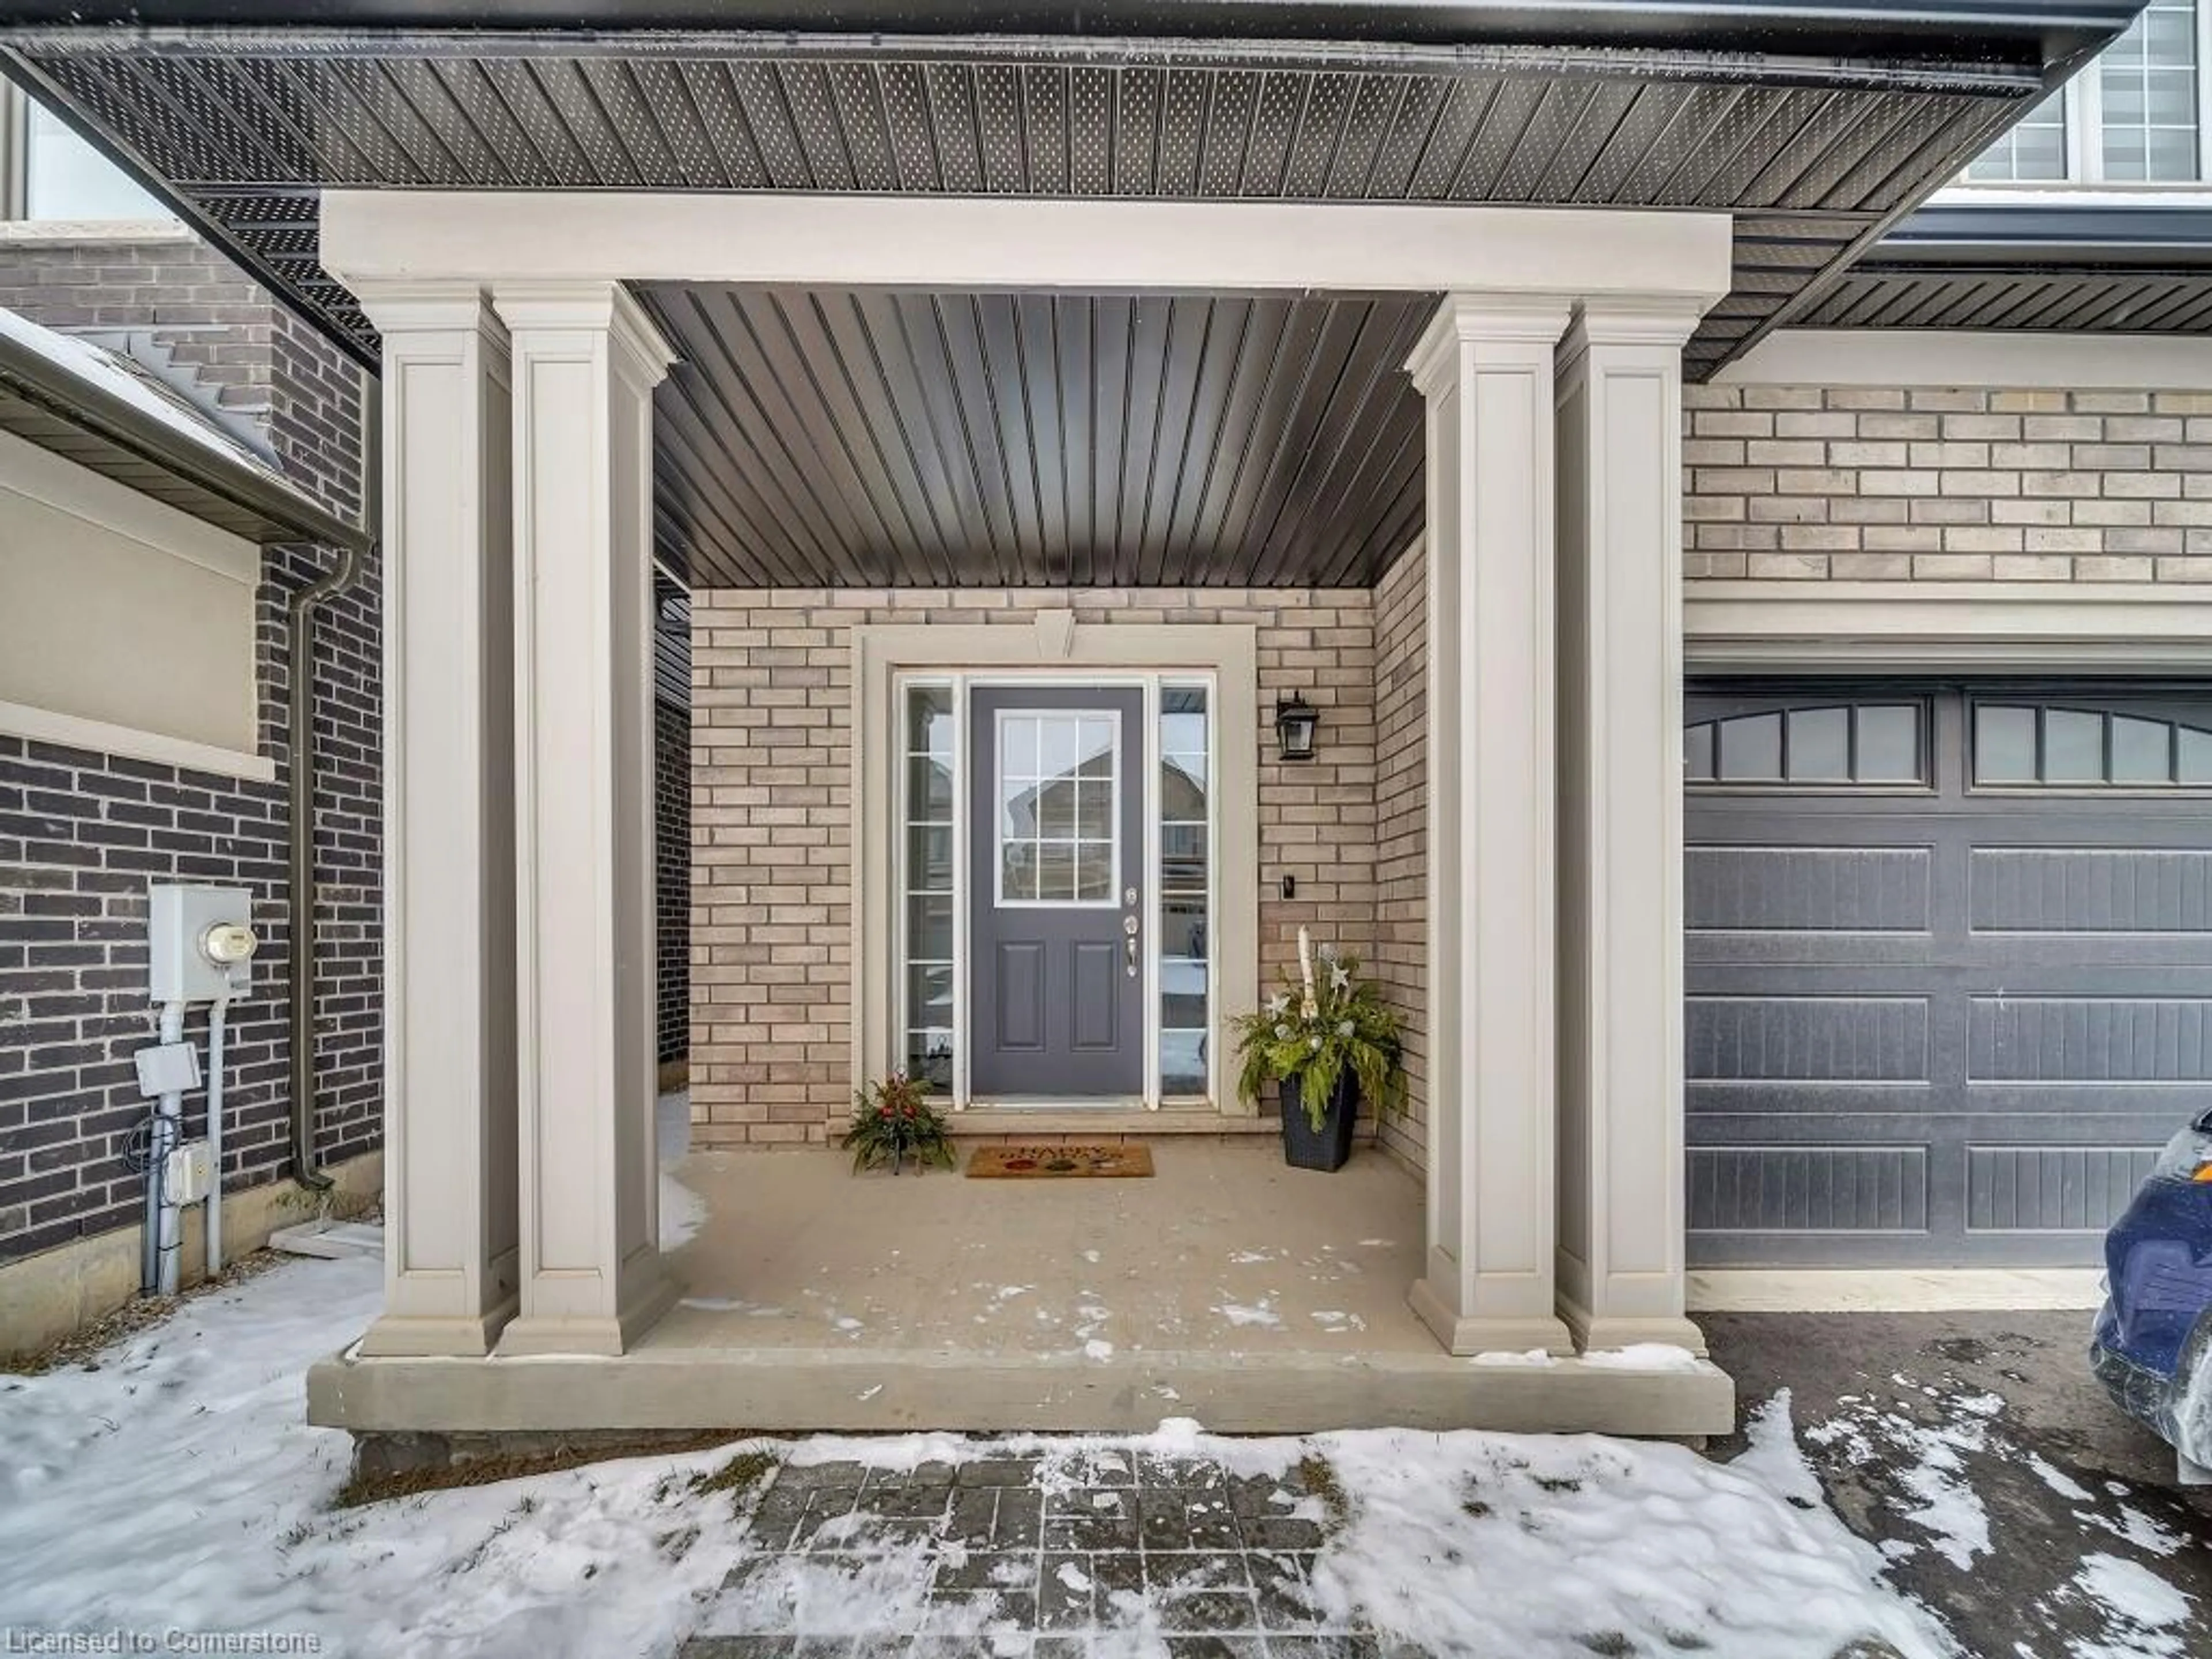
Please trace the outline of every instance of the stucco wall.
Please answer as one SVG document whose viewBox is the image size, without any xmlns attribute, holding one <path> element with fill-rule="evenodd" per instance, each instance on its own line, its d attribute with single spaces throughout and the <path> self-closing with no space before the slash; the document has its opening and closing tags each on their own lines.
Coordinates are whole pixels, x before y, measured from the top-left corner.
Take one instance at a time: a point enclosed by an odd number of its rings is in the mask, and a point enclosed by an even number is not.
<svg viewBox="0 0 2212 1659">
<path fill-rule="evenodd" d="M 1685 388 L 1686 574 L 1690 577 L 1860 580 L 1943 580 L 2142 581 L 2212 580 L 2212 392 L 1707 385 Z"/>
<path fill-rule="evenodd" d="M 1257 629 L 1261 729 L 1242 735 L 1259 753 L 1260 951 L 1267 981 L 1291 964 L 1301 922 L 1368 957 L 1373 956 L 1377 848 L 1375 605 L 1370 591 L 1043 590 L 871 592 L 699 591 L 693 606 L 692 1106 L 696 1141 L 705 1145 L 820 1141 L 842 1124 L 851 1103 L 852 628 L 866 623 L 960 623 L 1030 626 L 1038 608 L 1073 608 L 1080 624 L 1245 623 Z M 1316 762 L 1280 763 L 1271 724 L 1276 700 L 1297 690 L 1323 711 Z M 1295 881 L 1295 898 L 1281 896 L 1285 875 Z"/>
</svg>

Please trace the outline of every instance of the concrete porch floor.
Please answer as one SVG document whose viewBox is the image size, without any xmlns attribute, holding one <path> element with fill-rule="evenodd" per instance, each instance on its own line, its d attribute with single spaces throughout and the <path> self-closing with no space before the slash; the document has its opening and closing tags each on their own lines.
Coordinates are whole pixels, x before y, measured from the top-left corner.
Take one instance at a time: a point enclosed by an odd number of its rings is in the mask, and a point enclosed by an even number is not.
<svg viewBox="0 0 2212 1659">
<path fill-rule="evenodd" d="M 1384 1425 L 1700 1436 L 1733 1427 L 1733 1385 L 1717 1367 L 1638 1370 L 1571 1359 L 1538 1365 L 1449 1357 L 1406 1303 L 1424 1251 L 1421 1186 L 1401 1165 L 1364 1146 L 1335 1175 L 1292 1170 L 1267 1139 L 1164 1137 L 1150 1140 L 1158 1174 L 1147 1180 L 971 1180 L 957 1173 L 853 1176 L 847 1156 L 831 1150 L 699 1152 L 672 1158 L 662 1180 L 664 1257 L 682 1299 L 622 1358 L 332 1359 L 310 1374 L 310 1419 L 359 1431 L 738 1429 L 758 1431 L 1138 1431 L 1184 1415 L 1223 1432 L 1286 1432 Z"/>
</svg>

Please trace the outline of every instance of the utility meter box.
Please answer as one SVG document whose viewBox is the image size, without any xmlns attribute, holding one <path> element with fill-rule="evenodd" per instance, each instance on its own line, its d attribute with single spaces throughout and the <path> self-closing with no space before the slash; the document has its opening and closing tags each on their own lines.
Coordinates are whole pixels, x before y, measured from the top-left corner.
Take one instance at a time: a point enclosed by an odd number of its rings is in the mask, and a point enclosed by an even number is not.
<svg viewBox="0 0 2212 1659">
<path fill-rule="evenodd" d="M 251 927 L 251 893 L 245 889 L 161 884 L 149 886 L 150 994 L 154 1003 L 202 1003 L 244 996 L 251 987 L 251 960 L 259 943 Z"/>
</svg>

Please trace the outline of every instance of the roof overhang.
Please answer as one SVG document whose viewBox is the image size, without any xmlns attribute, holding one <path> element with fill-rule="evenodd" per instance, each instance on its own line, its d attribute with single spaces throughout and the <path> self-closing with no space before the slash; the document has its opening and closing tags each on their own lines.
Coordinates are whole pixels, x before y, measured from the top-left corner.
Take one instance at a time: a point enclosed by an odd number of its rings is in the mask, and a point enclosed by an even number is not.
<svg viewBox="0 0 2212 1659">
<path fill-rule="evenodd" d="M 1914 213 L 1884 238 L 1796 321 L 1808 328 L 1948 329 L 2196 335 L 2212 324 L 2212 210 L 2202 205 L 2088 200 L 2023 194 L 2015 201 L 1937 204 Z"/>
<path fill-rule="evenodd" d="M 2142 0 L 2069 0 L 2057 5 L 2023 0 L 1709 0 L 1698 5 L 1655 0 L 1524 0 L 1505 4 L 1448 3 L 1443 0 L 1095 0 L 1079 8 L 1032 0 L 845 0 L 831 8 L 784 0 L 15 0 L 13 19 L 24 25 L 112 25 L 158 28 L 309 27 L 410 30 L 742 30 L 806 33 L 833 28 L 850 35 L 1025 35 L 1042 38 L 1333 41 L 1437 46 L 1487 44 L 1666 46 L 1707 52 L 1809 54 L 1842 58 L 1953 55 L 1962 44 L 2007 53 L 2030 41 L 2044 62 L 2062 64 L 2093 52 L 2128 25 Z"/>
<path fill-rule="evenodd" d="M 2139 0 L 1951 3 L 1451 4 L 1110 0 L 1081 12 L 1032 3 L 841 4 L 833 15 L 790 3 L 442 4 L 425 0 L 158 0 L 65 4 L 29 0 L 0 38 L 21 77 L 365 362 L 375 337 L 349 293 L 319 264 L 315 205 L 324 188 L 794 192 L 1686 209 L 1736 216 L 1736 281 L 1686 349 L 1687 372 L 1702 377 L 1804 307 L 1848 260 L 2130 19 Z"/>
<path fill-rule="evenodd" d="M 257 544 L 297 542 L 358 547 L 365 544 L 363 532 L 228 446 L 193 432 L 188 422 L 166 416 L 94 377 L 74 372 L 61 356 L 35 349 L 9 331 L 0 331 L 0 428 L 219 528 Z"/>
</svg>

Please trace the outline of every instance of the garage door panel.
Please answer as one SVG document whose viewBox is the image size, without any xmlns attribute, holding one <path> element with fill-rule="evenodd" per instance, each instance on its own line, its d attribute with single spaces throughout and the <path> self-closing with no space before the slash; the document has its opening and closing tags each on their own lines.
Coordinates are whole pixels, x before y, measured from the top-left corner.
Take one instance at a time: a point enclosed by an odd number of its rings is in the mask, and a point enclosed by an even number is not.
<svg viewBox="0 0 2212 1659">
<path fill-rule="evenodd" d="M 1997 1144 L 1967 1146 L 1966 1224 L 1970 1231 L 1986 1233 L 2020 1231 L 2100 1233 L 2148 1172 L 2160 1148 L 2155 1145 L 2069 1146 Z"/>
<path fill-rule="evenodd" d="M 1978 933 L 2212 933 L 2212 851 L 2191 848 L 1976 846 L 1969 860 L 1969 927 Z"/>
<path fill-rule="evenodd" d="M 2034 780 L 2079 764 L 2080 754 L 2031 744 L 2027 783 L 1972 790 L 1972 696 L 1964 687 L 1882 687 L 1863 694 L 1877 703 L 1923 698 L 1928 789 L 1692 786 L 1687 803 L 1686 1041 L 1692 1263 L 1902 1266 L 2094 1263 L 2105 1227 L 2166 1139 L 2212 1091 L 2212 799 L 2185 788 L 2053 787 Z M 1690 720 L 1850 702 L 1848 690 L 1729 685 L 1715 696 L 1692 688 Z M 2110 732 L 2128 696 L 2059 686 L 2005 690 L 2008 707 L 2107 709 Z M 2212 697 L 2167 691 L 2135 701 L 2212 728 Z"/>
<path fill-rule="evenodd" d="M 2212 999 L 2000 995 L 1970 999 L 1967 1052 L 1969 1081 L 2051 1085 L 2167 1084 L 2212 1081 Z"/>
<path fill-rule="evenodd" d="M 1924 932 L 1929 927 L 1930 849 L 1923 846 L 1887 848 L 1840 846 L 1776 847 L 1750 844 L 1690 848 L 1686 858 L 1685 925 L 1694 932 L 1718 930 L 1765 933 Z"/>
<path fill-rule="evenodd" d="M 1759 1145 L 1696 1148 L 1689 1158 L 1688 1223 L 1692 1233 L 1741 1231 L 1826 1232 L 1925 1231 L 1927 1222 L 1927 1148 L 1923 1145 Z"/>
<path fill-rule="evenodd" d="M 1686 1008 L 1687 1077 L 1693 1082 L 1784 1082 L 1803 1085 L 1922 1082 L 1929 1076 L 1929 1018 L 1925 999 L 1903 996 L 1745 995 L 1692 995 Z"/>
</svg>

